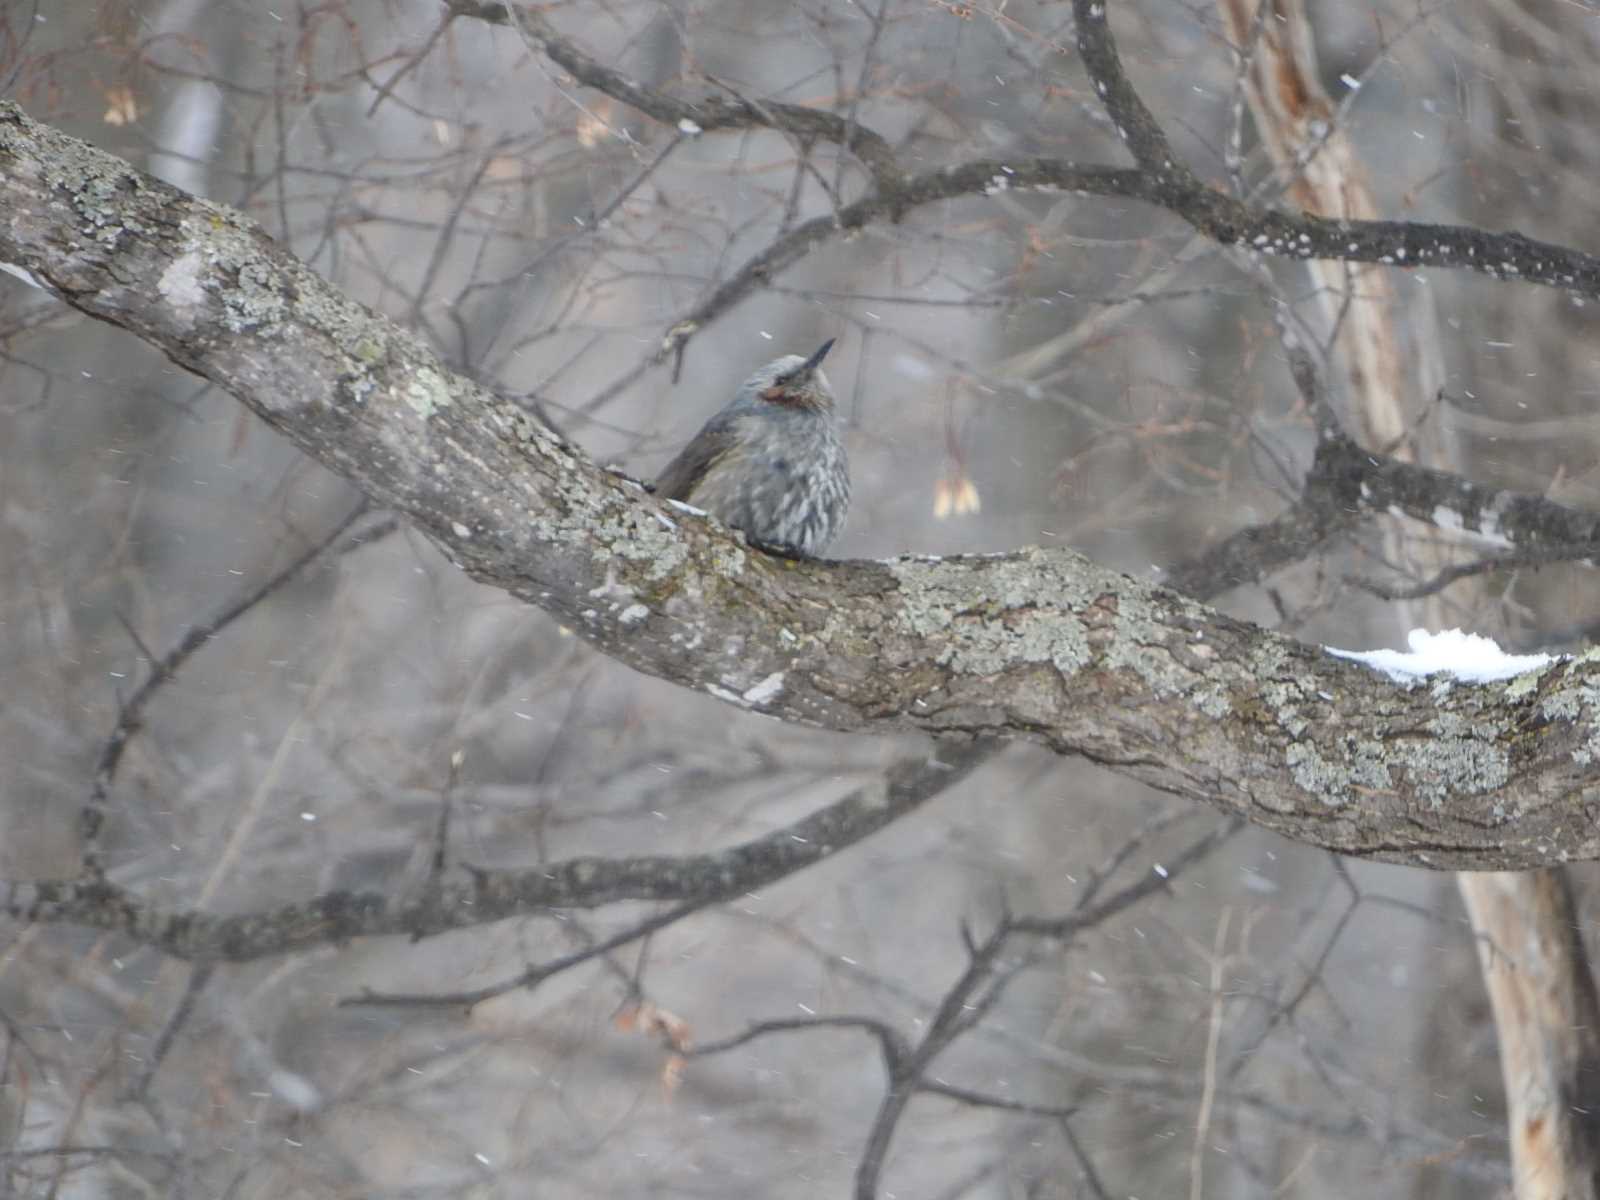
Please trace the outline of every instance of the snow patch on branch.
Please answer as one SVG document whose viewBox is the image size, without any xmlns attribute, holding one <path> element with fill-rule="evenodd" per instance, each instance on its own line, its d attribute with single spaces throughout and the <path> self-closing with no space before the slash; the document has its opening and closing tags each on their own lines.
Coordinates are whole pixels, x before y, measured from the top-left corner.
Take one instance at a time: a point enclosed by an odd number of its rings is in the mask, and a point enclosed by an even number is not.
<svg viewBox="0 0 1600 1200">
<path fill-rule="evenodd" d="M 1407 636 L 1410 653 L 1386 649 L 1355 651 L 1324 647 L 1328 654 L 1362 663 L 1389 676 L 1395 682 L 1408 683 L 1436 674 L 1448 674 L 1463 682 L 1484 683 L 1506 680 L 1529 671 L 1542 669 L 1557 660 L 1549 654 L 1513 655 L 1504 652 L 1493 639 L 1455 629 L 1435 634 L 1422 629 L 1414 629 Z"/>
</svg>

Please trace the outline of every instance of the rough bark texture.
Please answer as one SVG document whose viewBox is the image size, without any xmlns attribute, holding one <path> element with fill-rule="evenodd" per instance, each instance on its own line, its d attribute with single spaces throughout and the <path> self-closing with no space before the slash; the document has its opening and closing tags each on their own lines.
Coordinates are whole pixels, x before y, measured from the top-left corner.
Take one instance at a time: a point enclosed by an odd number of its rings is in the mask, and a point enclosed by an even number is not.
<svg viewBox="0 0 1600 1200">
<path fill-rule="evenodd" d="M 1600 1017 L 1569 883 L 1563 871 L 1476 874 L 1462 890 L 1471 907 L 1481 964 L 1495 1013 L 1508 1113 L 1516 1200 L 1589 1200 L 1600 1195 L 1600 1148 L 1596 1142 L 1596 1112 L 1600 1110 Z"/>
<path fill-rule="evenodd" d="M 1329 336 L 1330 398 L 1354 438 L 1368 447 L 1398 447 L 1407 458 L 1416 451 L 1435 462 L 1440 423 L 1420 423 L 1415 412 L 1433 398 L 1444 376 L 1434 335 L 1429 295 L 1399 295 L 1394 274 L 1382 266 L 1325 259 L 1307 263 Z M 1368 173 L 1334 99 L 1322 86 L 1314 34 L 1303 4 L 1289 0 L 1259 4 L 1246 0 L 1224 0 L 1218 5 L 1231 40 L 1244 51 L 1245 92 L 1259 132 L 1287 195 L 1306 212 L 1341 220 L 1370 220 L 1380 211 Z"/>
<path fill-rule="evenodd" d="M 1518 1200 L 1595 1196 L 1600 1127 L 1593 1118 L 1600 1010 L 1590 963 L 1576 935 L 1569 883 L 1554 871 L 1519 873 L 1462 873 L 1457 882 L 1476 935 L 1500 1047 Z M 1343 384 L 1329 390 L 1365 445 L 1393 445 L 1399 458 L 1420 457 L 1438 466 L 1458 466 L 1456 449 L 1441 436 L 1439 422 L 1419 422 L 1411 408 L 1435 393 L 1444 374 L 1427 291 L 1412 306 L 1402 304 L 1387 274 L 1373 267 L 1324 262 L 1307 264 L 1334 332 L 1333 355 Z M 1291 196 L 1304 208 L 1326 215 L 1368 219 L 1378 211 L 1364 166 L 1321 81 L 1311 24 L 1301 0 L 1276 0 L 1260 5 L 1223 0 L 1219 5 L 1232 40 L 1245 51 L 1247 94 L 1256 123 Z M 1427 578 L 1447 569 L 1448 552 L 1442 541 L 1410 546 L 1391 526 L 1385 541 L 1386 556 Z M 1473 513 L 1461 530 L 1496 537 L 1500 523 L 1494 505 L 1449 505 L 1456 513 Z M 1450 619 L 1438 594 L 1425 598 L 1414 617 L 1437 629 Z M 1427 520 L 1429 515 L 1404 499 L 1404 484 L 1391 499 L 1394 510 Z M 1401 343 L 1410 326 L 1412 352 Z"/>
<path fill-rule="evenodd" d="M 503 398 L 446 371 L 417 339 L 342 296 L 238 213 L 186 195 L 4 105 L 0 118 L 0 252 L 85 313 L 121 325 L 231 392 L 311 455 L 412 520 L 472 575 L 556 614 L 604 652 L 636 668 L 778 717 L 841 730 L 921 730 L 944 736 L 1025 736 L 1184 797 L 1203 800 L 1298 839 L 1348 853 L 1436 867 L 1504 868 L 1600 857 L 1600 656 L 1577 658 L 1498 687 L 1399 687 L 1376 674 L 1063 551 L 1035 549 L 964 559 L 804 564 L 771 558 L 594 465 Z"/>
</svg>

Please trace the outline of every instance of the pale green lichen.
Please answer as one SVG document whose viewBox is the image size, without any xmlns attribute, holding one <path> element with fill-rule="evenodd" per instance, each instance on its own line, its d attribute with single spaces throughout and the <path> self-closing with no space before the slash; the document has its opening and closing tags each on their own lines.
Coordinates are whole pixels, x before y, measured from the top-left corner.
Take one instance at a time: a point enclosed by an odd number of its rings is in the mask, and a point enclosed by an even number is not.
<svg viewBox="0 0 1600 1200">
<path fill-rule="evenodd" d="M 1318 745 L 1300 740 L 1289 745 L 1284 758 L 1296 783 L 1327 806 L 1345 805 L 1358 790 L 1390 791 L 1402 784 L 1435 811 L 1453 797 L 1489 794 L 1502 788 L 1510 781 L 1510 760 L 1499 739 L 1501 731 L 1495 724 L 1479 725 L 1456 713 L 1442 713 L 1422 725 L 1418 736 L 1402 738 L 1343 737 Z"/>
<path fill-rule="evenodd" d="M 945 647 L 937 661 L 964 675 L 986 676 L 1023 664 L 1050 663 L 1064 676 L 1075 674 L 1091 661 L 1090 641 L 1081 621 L 1069 610 L 1087 605 L 1093 598 L 1082 579 L 1057 555 L 1030 547 L 982 574 L 980 593 L 977 582 L 941 563 L 901 558 L 885 564 L 901 588 L 901 603 L 894 612 L 900 631 L 921 638 L 937 638 Z"/>
<path fill-rule="evenodd" d="M 1479 726 L 1458 714 L 1445 711 L 1424 725 L 1429 736 L 1422 739 L 1396 739 L 1383 744 L 1391 760 L 1406 767 L 1412 788 L 1436 810 L 1451 796 L 1480 794 L 1496 791 L 1505 786 L 1510 777 L 1509 757 L 1498 740 L 1499 730 L 1494 726 Z"/>
<path fill-rule="evenodd" d="M 713 570 L 721 576 L 736 577 L 742 574 L 746 568 L 748 559 L 745 550 L 737 544 L 729 545 L 721 542 L 712 547 L 711 562 Z"/>
<path fill-rule="evenodd" d="M 1268 678 L 1260 685 L 1259 694 L 1275 723 L 1292 737 L 1301 737 L 1312 724 L 1302 713 L 1300 706 L 1304 699 L 1304 693 L 1296 681 L 1277 678 Z"/>
<path fill-rule="evenodd" d="M 1600 712 L 1600 684 L 1584 682 L 1565 686 L 1555 691 L 1540 703 L 1540 714 L 1548 720 L 1570 722 L 1589 721 L 1590 734 L 1583 743 L 1572 751 L 1572 759 L 1577 765 L 1588 766 L 1600 760 L 1600 728 L 1595 728 L 1594 715 Z M 1580 657 L 1579 662 L 1590 661 L 1591 651 Z"/>
<path fill-rule="evenodd" d="M 428 367 L 422 367 L 413 371 L 407 380 L 401 397 L 410 408 L 426 421 L 438 410 L 451 404 L 449 382 L 442 374 Z"/>
<path fill-rule="evenodd" d="M 1126 594 L 1119 596 L 1113 627 L 1116 635 L 1107 650 L 1105 661 L 1111 668 L 1131 670 L 1158 697 L 1183 697 L 1212 718 L 1221 718 L 1230 711 L 1231 705 L 1224 688 L 1212 674 L 1183 661 L 1173 653 L 1171 642 L 1186 635 L 1172 628 L 1169 616 L 1165 611 L 1155 611 L 1138 596 Z M 1210 658 L 1209 648 L 1197 641 L 1189 645 L 1190 657 Z"/>
<path fill-rule="evenodd" d="M 558 504 L 534 517 L 536 537 L 570 547 L 581 547 L 599 564 L 612 559 L 644 565 L 644 578 L 653 583 L 677 573 L 688 562 L 689 552 L 674 530 L 657 525 L 638 505 L 620 503 L 620 499 L 596 493 L 582 481 L 565 476 L 557 485 Z M 742 568 L 742 554 L 728 555 L 719 569 Z"/>
<path fill-rule="evenodd" d="M 902 587 L 902 604 L 896 618 L 902 629 L 920 638 L 935 638 L 944 646 L 936 662 L 961 674 L 980 677 L 1035 664 L 1050 664 L 1064 680 L 1096 662 L 1091 640 L 1092 609 L 1102 598 L 1114 633 L 1099 665 L 1132 672 L 1156 695 L 1181 697 L 1212 719 L 1221 719 L 1232 710 L 1224 678 L 1206 665 L 1214 657 L 1198 632 L 1187 635 L 1172 628 L 1169 598 L 1151 597 L 1128 585 L 1127 579 L 1072 553 L 1029 548 L 996 562 L 976 580 L 934 560 L 904 558 L 885 564 Z M 1055 698 L 1040 678 L 1039 709 L 1046 712 Z M 1181 655 L 1173 653 L 1174 638 L 1190 638 Z"/>
<path fill-rule="evenodd" d="M 1206 683 L 1191 690 L 1189 694 L 1189 701 L 1204 714 L 1214 719 L 1222 719 L 1232 711 L 1232 704 L 1224 687 L 1216 683 Z"/>
<path fill-rule="evenodd" d="M 508 404 L 494 406 L 494 419 L 503 431 L 517 442 L 532 445 L 541 453 L 549 453 L 559 448 L 559 443 L 549 429 L 520 408 Z"/>
<path fill-rule="evenodd" d="M 269 264 L 253 256 L 239 262 L 233 286 L 223 289 L 224 324 L 234 333 L 249 331 L 261 334 L 285 319 L 289 308 L 282 293 L 282 282 L 277 271 Z"/>
<path fill-rule="evenodd" d="M 597 562 L 614 557 L 644 565 L 646 579 L 653 582 L 664 579 L 680 570 L 688 560 L 689 552 L 679 539 L 652 523 L 637 521 L 630 512 L 619 515 L 609 513 L 599 517 L 588 529 L 593 530 L 592 555 Z"/>
<path fill-rule="evenodd" d="M 149 232 L 129 211 L 124 190 L 141 190 L 144 184 L 136 172 L 119 161 L 110 159 L 80 142 L 64 139 L 52 139 L 56 153 L 45 160 L 43 179 L 55 194 L 64 194 L 79 219 L 79 230 L 103 247 L 114 248 L 125 237 L 143 237 Z M 42 128 L 29 122 L 35 134 Z"/>
<path fill-rule="evenodd" d="M 1342 761 L 1327 758 L 1313 743 L 1298 741 L 1289 745 L 1285 752 L 1285 761 L 1296 784 L 1328 807 L 1340 807 L 1350 802 L 1353 789 L 1388 790 L 1392 785 L 1386 760 L 1380 747 L 1364 741 L 1343 748 Z"/>
<path fill-rule="evenodd" d="M 1542 676 L 1556 665 L 1558 660 L 1552 660 L 1551 662 L 1529 670 L 1516 676 L 1506 684 L 1504 694 L 1507 700 L 1518 700 L 1536 691 Z"/>
<path fill-rule="evenodd" d="M 1198 623 L 1192 633 L 1174 628 L 1170 610 L 1126 589 L 1118 597 L 1113 624 L 1115 635 L 1104 658 L 1109 667 L 1131 670 L 1159 697 L 1181 697 L 1212 719 L 1221 719 L 1233 711 L 1227 683 L 1219 668 L 1212 669 L 1216 656 L 1203 638 L 1203 625 Z M 1175 640 L 1185 639 L 1178 654 Z"/>
<path fill-rule="evenodd" d="M 196 292 L 205 285 L 221 306 L 221 321 L 230 332 L 268 335 L 291 314 L 286 296 L 289 291 L 279 265 L 262 253 L 258 240 L 241 224 L 246 219 L 228 207 L 198 200 L 193 202 L 197 211 L 185 217 L 181 227 L 184 241 L 177 261 L 195 259 Z"/>
<path fill-rule="evenodd" d="M 1245 677 L 1259 680 L 1257 695 L 1264 707 L 1266 718 L 1292 736 L 1298 739 L 1312 723 L 1302 712 L 1302 707 L 1311 697 L 1294 674 L 1286 647 L 1275 638 L 1260 638 L 1249 648 L 1244 670 Z"/>
</svg>

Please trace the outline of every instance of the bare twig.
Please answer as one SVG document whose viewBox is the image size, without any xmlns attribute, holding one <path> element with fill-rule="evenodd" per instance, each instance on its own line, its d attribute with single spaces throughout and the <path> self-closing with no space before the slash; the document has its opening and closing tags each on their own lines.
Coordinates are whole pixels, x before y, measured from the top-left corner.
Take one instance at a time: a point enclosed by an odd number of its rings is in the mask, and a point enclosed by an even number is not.
<svg viewBox="0 0 1600 1200">
<path fill-rule="evenodd" d="M 104 874 L 97 847 L 112 782 L 128 743 L 141 724 L 144 709 L 160 688 L 170 681 L 189 658 L 222 631 L 297 577 L 300 573 L 340 543 L 349 528 L 371 508 L 365 498 L 325 536 L 253 590 L 207 620 L 186 630 L 175 646 L 158 660 L 150 656 L 150 670 L 145 680 L 121 706 L 116 723 L 101 752 L 89 798 L 79 818 L 84 868 L 92 875 Z"/>
<path fill-rule="evenodd" d="M 200 962 L 191 966 L 182 996 L 152 1045 L 137 1077 L 129 1089 L 129 1098 L 142 1099 L 148 1091 L 150 1085 L 181 1029 L 191 1016 L 202 992 L 213 976 L 214 968 L 212 963 Z"/>
</svg>

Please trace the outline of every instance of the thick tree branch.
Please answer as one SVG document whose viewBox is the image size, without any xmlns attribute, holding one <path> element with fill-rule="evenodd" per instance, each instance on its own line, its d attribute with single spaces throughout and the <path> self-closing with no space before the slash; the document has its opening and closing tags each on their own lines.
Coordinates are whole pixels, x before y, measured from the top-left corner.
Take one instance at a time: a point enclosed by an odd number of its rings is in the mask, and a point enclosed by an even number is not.
<svg viewBox="0 0 1600 1200">
<path fill-rule="evenodd" d="M 234 394 L 308 453 L 411 520 L 474 577 L 549 610 L 616 660 L 762 713 L 834 729 L 1031 738 L 1178 795 L 1203 800 L 1299 839 L 1343 852 L 1435 866 L 1500 868 L 1600 857 L 1600 663 L 1580 658 L 1505 687 L 1400 688 L 1380 676 L 1057 549 L 970 558 L 847 563 L 787 562 L 754 552 L 716 525 L 665 506 L 556 439 L 507 400 L 448 372 L 421 342 L 340 294 L 235 211 L 194 199 L 6 106 L 0 107 L 0 252 L 83 312 L 125 327 Z"/>
</svg>

